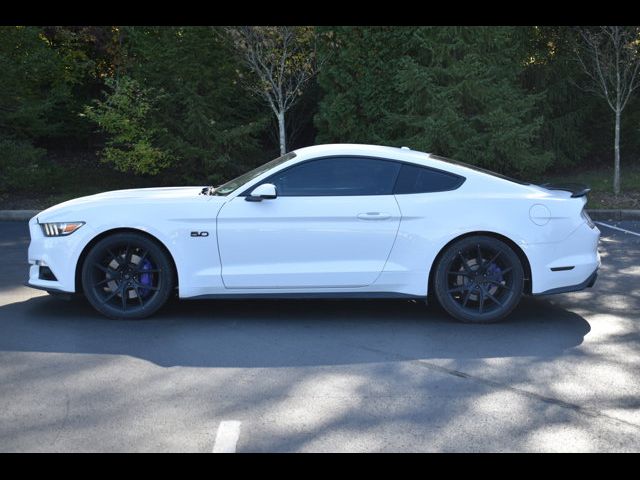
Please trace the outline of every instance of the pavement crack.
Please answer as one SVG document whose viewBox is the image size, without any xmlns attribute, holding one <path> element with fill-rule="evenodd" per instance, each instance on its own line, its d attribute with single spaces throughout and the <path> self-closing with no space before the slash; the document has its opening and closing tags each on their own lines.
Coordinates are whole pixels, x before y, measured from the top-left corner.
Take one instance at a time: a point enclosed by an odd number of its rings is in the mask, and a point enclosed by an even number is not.
<svg viewBox="0 0 640 480">
<path fill-rule="evenodd" d="M 449 375 L 473 381 L 497 389 L 506 390 L 519 395 L 556 406 L 574 411 L 585 416 L 601 418 L 631 427 L 640 431 L 640 425 L 619 418 L 605 413 L 601 411 L 540 394 L 524 389 L 457 370 L 438 365 L 425 360 L 416 359 L 366 346 L 358 345 L 351 345 L 351 346 L 382 355 L 411 363 L 411 364 Z"/>
<path fill-rule="evenodd" d="M 65 394 L 65 411 L 64 416 L 59 428 L 53 441 L 51 445 L 53 447 L 57 442 L 62 433 L 66 426 L 69 417 L 70 405 L 70 399 L 66 385 L 64 390 Z"/>
</svg>

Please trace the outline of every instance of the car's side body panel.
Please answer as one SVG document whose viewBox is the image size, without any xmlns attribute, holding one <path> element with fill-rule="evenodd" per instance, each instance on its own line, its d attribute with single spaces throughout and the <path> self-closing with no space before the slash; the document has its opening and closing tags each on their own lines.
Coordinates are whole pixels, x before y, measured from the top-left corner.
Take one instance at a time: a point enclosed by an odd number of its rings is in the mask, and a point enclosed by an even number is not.
<svg viewBox="0 0 640 480">
<path fill-rule="evenodd" d="M 491 178 L 479 179 L 470 177 L 455 193 L 455 202 L 451 198 L 451 192 L 405 195 L 396 195 L 402 214 L 402 219 L 395 247 L 386 265 L 385 270 L 379 281 L 391 285 L 397 283 L 397 279 L 406 279 L 407 290 L 403 289 L 402 293 L 413 294 L 424 293 L 426 286 L 424 272 L 430 270 L 434 260 L 443 247 L 456 238 L 475 232 L 485 232 L 508 238 L 520 248 L 526 256 L 531 267 L 531 293 L 539 293 L 562 284 L 577 284 L 587 278 L 600 263 L 596 248 L 599 236 L 599 230 L 589 228 L 579 214 L 585 200 L 581 198 L 568 200 L 534 190 L 523 196 L 522 186 L 516 185 L 512 191 L 495 184 L 503 181 Z M 545 205 L 551 214 L 544 225 L 539 225 L 530 220 L 530 211 L 533 205 Z M 554 272 L 550 268 L 563 265 L 576 266 L 570 271 Z"/>
<path fill-rule="evenodd" d="M 363 287 L 373 284 L 382 271 L 393 245 L 400 221 L 400 212 L 393 195 L 348 197 L 348 201 L 339 197 L 285 197 L 259 202 L 248 202 L 242 197 L 236 197 L 223 206 L 218 216 L 217 228 L 224 286 L 228 288 L 287 288 L 292 289 L 322 287 L 336 288 Z"/>
</svg>

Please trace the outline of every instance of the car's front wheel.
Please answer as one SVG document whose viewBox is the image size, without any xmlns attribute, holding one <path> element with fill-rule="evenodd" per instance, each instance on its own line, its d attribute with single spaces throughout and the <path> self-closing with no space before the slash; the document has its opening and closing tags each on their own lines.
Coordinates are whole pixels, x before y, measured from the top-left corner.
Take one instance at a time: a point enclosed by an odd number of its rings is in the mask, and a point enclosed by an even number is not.
<svg viewBox="0 0 640 480">
<path fill-rule="evenodd" d="M 434 288 L 437 299 L 445 311 L 460 321 L 472 323 L 489 323 L 498 321 L 506 317 L 518 304 L 522 295 L 524 280 L 524 273 L 520 259 L 510 246 L 497 238 L 486 236 L 470 236 L 453 243 L 442 254 L 437 264 L 434 279 Z"/>
<path fill-rule="evenodd" d="M 91 305 L 101 313 L 111 318 L 128 319 L 144 318 L 154 313 L 164 305 L 170 296 L 175 286 L 175 275 L 169 256 L 160 245 L 145 235 L 134 233 L 118 233 L 102 239 L 94 245 L 86 257 L 82 269 L 82 283 L 84 294 Z"/>
</svg>

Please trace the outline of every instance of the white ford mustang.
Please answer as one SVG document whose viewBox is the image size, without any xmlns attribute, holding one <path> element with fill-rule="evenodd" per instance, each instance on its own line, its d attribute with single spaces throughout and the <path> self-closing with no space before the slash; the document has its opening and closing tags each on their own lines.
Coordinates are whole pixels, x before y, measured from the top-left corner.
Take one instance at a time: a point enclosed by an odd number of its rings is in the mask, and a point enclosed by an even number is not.
<svg viewBox="0 0 640 480">
<path fill-rule="evenodd" d="M 425 299 L 431 293 L 451 316 L 466 322 L 493 322 L 508 316 L 524 294 L 540 295 L 580 290 L 593 285 L 601 262 L 597 249 L 600 233 L 584 210 L 588 189 L 576 185 L 540 186 L 520 182 L 458 162 L 409 149 L 363 145 L 336 144 L 303 148 L 282 156 L 220 186 L 120 190 L 76 199 L 49 208 L 30 220 L 29 285 L 55 293 L 82 293 L 99 312 L 114 318 L 143 318 L 157 311 L 177 291 L 179 298 L 314 297 L 400 297 Z"/>
</svg>

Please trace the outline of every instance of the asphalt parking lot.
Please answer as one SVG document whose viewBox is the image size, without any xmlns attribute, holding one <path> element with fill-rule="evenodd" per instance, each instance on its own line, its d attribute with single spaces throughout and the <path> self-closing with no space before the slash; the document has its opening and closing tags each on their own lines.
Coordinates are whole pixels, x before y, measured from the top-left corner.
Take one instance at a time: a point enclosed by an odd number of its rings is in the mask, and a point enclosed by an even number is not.
<svg viewBox="0 0 640 480">
<path fill-rule="evenodd" d="M 482 326 L 453 323 L 437 308 L 406 301 L 177 301 L 150 320 L 118 321 L 104 319 L 82 301 L 66 302 L 26 287 L 28 232 L 26 222 L 0 222 L 0 451 L 108 451 L 251 452 L 312 451 L 317 452 L 432 451 L 640 451 L 640 222 L 606 222 L 638 235 L 600 226 L 603 266 L 595 287 L 579 293 L 524 299 L 507 323 Z"/>
</svg>

